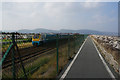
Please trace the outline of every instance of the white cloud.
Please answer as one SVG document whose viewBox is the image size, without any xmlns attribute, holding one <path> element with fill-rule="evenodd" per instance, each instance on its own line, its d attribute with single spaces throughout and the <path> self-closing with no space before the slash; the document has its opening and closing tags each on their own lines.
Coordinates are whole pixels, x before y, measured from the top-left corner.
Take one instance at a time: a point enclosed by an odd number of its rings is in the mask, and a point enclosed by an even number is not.
<svg viewBox="0 0 120 80">
<path fill-rule="evenodd" d="M 103 4 L 100 4 L 100 1 L 102 0 L 85 0 L 85 2 L 80 4 L 85 8 L 94 8 L 99 7 Z"/>
<path fill-rule="evenodd" d="M 62 16 L 63 16 L 63 12 L 64 13 L 67 7 L 67 9 L 71 8 L 72 4 L 73 3 L 45 3 L 43 7 L 43 8 L 48 16 L 52 16 L 52 17 L 56 15 L 60 15 L 57 17 Z"/>
<path fill-rule="evenodd" d="M 109 17 L 105 15 L 102 15 L 98 14 L 93 16 L 93 21 L 94 19 L 95 23 L 99 25 L 99 24 L 103 24 L 103 25 L 107 23 L 115 22 L 117 19 L 114 18 L 116 17 Z"/>
<path fill-rule="evenodd" d="M 120 0 L 2 0 L 2 2 L 118 2 Z"/>
<path fill-rule="evenodd" d="M 90 28 L 94 29 L 93 26 L 103 25 L 103 27 L 106 23 L 108 24 L 112 23 L 112 21 L 115 22 L 113 18 L 110 18 L 109 14 L 108 16 L 107 16 L 103 14 L 108 14 L 100 11 L 104 9 L 101 7 L 101 3 L 96 2 L 94 3 L 87 2 L 85 3 L 54 3 L 56 2 L 50 3 L 27 3 L 23 2 L 25 3 L 4 3 L 4 8 L 3 12 L 4 12 L 3 16 L 4 20 L 3 18 L 4 29 L 20 29 L 24 28 L 31 29 L 40 28 L 57 29 L 64 29 L 65 27 L 69 29 L 82 29 L 86 28 L 90 29 Z M 112 12 L 116 10 L 111 9 Z M 100 15 L 99 11 L 100 12 L 102 13 Z M 6 26 L 10 26 L 11 27 L 6 27 Z M 102 5 L 105 7 L 107 6 Z M 109 21 L 110 23 L 108 23 Z M 102 8 L 99 8 L 100 7 Z"/>
</svg>

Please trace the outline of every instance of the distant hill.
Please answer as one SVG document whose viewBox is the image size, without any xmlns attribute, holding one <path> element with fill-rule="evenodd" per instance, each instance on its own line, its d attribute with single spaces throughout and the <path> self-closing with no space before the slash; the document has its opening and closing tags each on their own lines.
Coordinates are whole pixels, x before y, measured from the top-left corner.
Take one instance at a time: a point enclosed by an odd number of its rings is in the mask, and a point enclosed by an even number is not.
<svg viewBox="0 0 120 80">
<path fill-rule="evenodd" d="M 23 33 L 45 33 L 56 32 L 55 30 L 43 29 L 44 28 L 39 28 L 37 29 L 30 30 L 26 29 L 18 30 L 18 32 Z"/>
<path fill-rule="evenodd" d="M 71 30 L 63 29 L 61 30 L 60 31 L 60 32 L 64 32 L 75 33 L 85 34 L 89 34 L 102 35 L 113 35 L 117 36 L 118 34 L 119 33 L 111 32 L 104 32 L 92 30 L 86 30 L 88 29 L 80 30 Z"/>
<path fill-rule="evenodd" d="M 36 29 L 32 29 L 34 30 L 25 29 L 19 30 L 16 32 L 25 33 L 76 33 L 85 34 L 89 34 L 102 35 L 116 35 L 117 37 L 118 33 L 112 32 L 104 32 L 92 30 L 83 29 L 81 30 L 71 30 L 67 29 L 55 30 L 51 30 L 42 28 L 38 28 Z"/>
</svg>

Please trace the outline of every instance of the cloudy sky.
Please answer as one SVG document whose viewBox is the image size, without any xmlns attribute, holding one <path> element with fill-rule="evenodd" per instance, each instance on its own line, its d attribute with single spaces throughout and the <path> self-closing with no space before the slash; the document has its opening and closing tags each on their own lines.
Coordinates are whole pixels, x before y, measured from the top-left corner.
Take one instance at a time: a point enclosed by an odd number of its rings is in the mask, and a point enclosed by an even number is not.
<svg viewBox="0 0 120 80">
<path fill-rule="evenodd" d="M 43 28 L 56 30 L 63 29 L 75 29 L 73 30 L 82 29 L 86 29 L 102 31 L 111 32 L 117 32 L 118 30 L 118 3 L 116 2 L 3 2 L 2 5 L 2 30 L 13 30 L 26 29 L 30 29 Z"/>
</svg>

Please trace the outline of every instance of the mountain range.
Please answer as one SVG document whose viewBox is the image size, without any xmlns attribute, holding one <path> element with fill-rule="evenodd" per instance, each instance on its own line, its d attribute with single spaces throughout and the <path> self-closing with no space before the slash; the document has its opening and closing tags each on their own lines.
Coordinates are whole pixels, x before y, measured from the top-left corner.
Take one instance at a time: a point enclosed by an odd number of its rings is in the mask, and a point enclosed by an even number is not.
<svg viewBox="0 0 120 80">
<path fill-rule="evenodd" d="M 36 29 L 31 30 L 27 29 L 22 29 L 15 32 L 26 33 L 76 33 L 85 34 L 89 34 L 102 35 L 111 35 L 116 36 L 119 34 L 115 32 L 104 32 L 93 30 L 82 29 L 80 30 L 73 30 L 65 29 L 57 30 L 53 30 L 41 28 L 38 28 Z"/>
</svg>

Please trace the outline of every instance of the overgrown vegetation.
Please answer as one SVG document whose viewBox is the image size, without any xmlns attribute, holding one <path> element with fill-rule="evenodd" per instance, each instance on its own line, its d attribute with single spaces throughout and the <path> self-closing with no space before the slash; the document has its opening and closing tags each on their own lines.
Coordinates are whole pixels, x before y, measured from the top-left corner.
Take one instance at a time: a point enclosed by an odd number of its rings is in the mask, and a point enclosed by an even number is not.
<svg viewBox="0 0 120 80">
<path fill-rule="evenodd" d="M 33 46 L 32 43 L 33 42 L 25 42 L 27 43 L 20 42 L 22 43 L 17 43 L 18 47 L 21 48 L 25 48 Z M 2 51 L 3 53 L 6 52 L 6 51 L 10 45 L 11 44 L 5 44 L 7 45 L 2 45 Z"/>
<path fill-rule="evenodd" d="M 57 73 L 56 65 L 57 63 L 56 54 L 56 49 L 52 52 L 47 51 L 42 53 L 40 51 L 40 50 L 41 49 L 37 47 L 37 49 L 39 49 L 36 53 L 38 52 L 39 54 L 39 52 L 41 53 L 40 54 L 24 61 L 23 60 L 23 65 L 28 78 L 56 78 L 57 75 L 62 71 L 64 67 L 68 62 L 69 58 L 72 58 L 78 50 L 82 43 L 83 39 L 81 38 L 77 39 L 72 37 L 73 38 L 69 38 L 70 40 L 69 42 L 68 39 L 63 39 L 59 40 L 59 67 L 58 66 L 59 72 Z M 20 63 L 16 63 L 15 66 L 15 68 L 16 78 L 20 78 L 25 77 L 23 71 L 22 67 Z M 4 73 L 3 77 L 8 78 L 12 77 L 12 66 L 8 67 L 10 69 L 4 69 L 3 72 Z M 43 45 L 46 49 L 47 50 L 49 48 L 56 48 L 56 41 L 52 41 L 54 42 L 49 42 L 42 45 L 41 48 L 43 48 Z M 21 45 L 24 45 L 23 47 L 25 48 L 25 47 L 29 45 L 29 46 L 32 45 L 31 42 L 27 42 L 29 43 L 21 44 L 23 43 L 17 43 L 20 49 Z M 24 50 L 22 53 L 22 55 L 24 55 L 23 52 L 26 54 L 26 53 L 30 53 L 29 49 L 26 51 Z M 12 57 L 11 56 L 7 56 L 10 57 L 12 60 Z M 34 51 L 33 49 L 35 49 L 30 48 Z M 24 44 L 27 44 L 28 45 L 26 45 Z M 33 52 L 32 54 L 34 54 Z M 42 55 L 43 54 L 45 55 Z M 24 60 L 24 57 L 23 58 Z"/>
<path fill-rule="evenodd" d="M 54 53 L 51 55 L 50 54 L 49 61 L 49 62 L 41 67 L 35 72 L 34 73 L 31 77 L 32 78 L 56 78 L 57 74 L 56 65 L 56 52 Z M 68 48 L 67 49 L 68 44 L 64 44 L 63 46 L 59 47 L 59 72 L 63 69 L 66 64 L 67 64 L 68 60 L 67 54 Z M 72 47 L 70 51 L 74 49 Z"/>
</svg>

